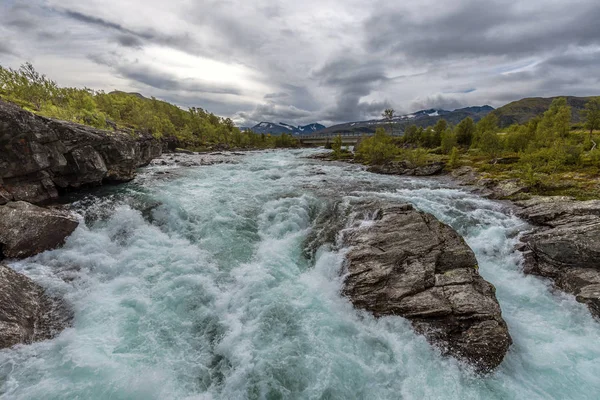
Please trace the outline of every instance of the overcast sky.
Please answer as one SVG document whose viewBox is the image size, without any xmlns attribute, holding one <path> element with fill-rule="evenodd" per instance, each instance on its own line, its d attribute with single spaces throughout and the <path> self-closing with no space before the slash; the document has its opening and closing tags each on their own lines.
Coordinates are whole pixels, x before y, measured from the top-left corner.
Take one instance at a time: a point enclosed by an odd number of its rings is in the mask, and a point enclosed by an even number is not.
<svg viewBox="0 0 600 400">
<path fill-rule="evenodd" d="M 14 68 L 27 61 L 63 86 L 86 86 L 94 89 L 135 91 L 184 106 L 199 106 L 217 114 L 231 117 L 240 125 L 251 125 L 262 120 L 302 124 L 316 121 L 327 124 L 377 117 L 389 105 L 401 113 L 436 107 L 450 109 L 471 105 L 499 106 L 522 97 L 562 95 L 600 95 L 600 5 L 597 0 L 456 0 L 452 1 L 306 0 L 283 1 L 267 0 L 0 0 L 0 65 Z"/>
</svg>

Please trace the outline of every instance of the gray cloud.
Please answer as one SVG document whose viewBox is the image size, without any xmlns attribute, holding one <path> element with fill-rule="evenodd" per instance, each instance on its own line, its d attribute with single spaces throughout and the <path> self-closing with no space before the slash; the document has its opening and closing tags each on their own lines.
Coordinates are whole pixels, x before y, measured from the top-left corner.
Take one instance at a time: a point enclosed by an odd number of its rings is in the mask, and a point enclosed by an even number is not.
<svg viewBox="0 0 600 400">
<path fill-rule="evenodd" d="M 391 11 L 386 9 L 374 12 L 366 23 L 366 41 L 368 49 L 373 52 L 400 53 L 409 59 L 415 57 L 431 61 L 455 56 L 522 55 L 531 52 L 538 53 L 567 46 L 584 46 L 600 44 L 600 25 L 594 22 L 600 18 L 600 8 L 591 0 L 572 5 L 566 13 L 564 4 L 539 2 L 539 7 L 522 7 L 522 2 L 495 0 L 483 2 L 474 0 L 466 0 L 457 3 L 456 7 L 443 14 L 430 17 L 426 14 L 418 18 L 401 10 Z"/>
<path fill-rule="evenodd" d="M 7 42 L 0 42 L 0 54 L 13 55 L 15 55 L 16 54 L 14 48 Z"/>
<path fill-rule="evenodd" d="M 119 24 L 105 20 L 101 18 L 96 17 L 87 15 L 79 12 L 69 10 L 65 10 L 64 13 L 67 16 L 73 19 L 77 20 L 81 22 L 101 26 L 99 27 L 112 29 L 128 34 L 140 35 L 139 34 L 125 28 Z"/>
<path fill-rule="evenodd" d="M 126 34 L 120 34 L 115 37 L 115 39 L 121 46 L 126 47 L 138 48 L 142 47 L 143 43 L 143 41 L 139 38 L 134 35 L 128 34 L 124 33 Z"/>
<path fill-rule="evenodd" d="M 314 76 L 324 85 L 335 88 L 336 92 L 336 104 L 326 110 L 324 118 L 328 120 L 347 120 L 368 118 L 378 116 L 384 108 L 390 107 L 390 103 L 386 100 L 374 101 L 365 101 L 360 99 L 369 95 L 378 85 L 384 84 L 390 80 L 384 72 L 382 63 L 370 61 L 363 62 L 349 57 L 343 57 L 328 63 L 318 70 L 314 72 Z"/>
<path fill-rule="evenodd" d="M 402 112 L 412 112 L 419 108 L 451 108 L 487 104 L 497 106 L 523 97 L 565 95 L 600 95 L 600 23 L 600 8 L 595 0 L 574 0 L 570 2 L 495 0 L 484 2 L 473 0 L 405 2 L 354 0 L 306 0 L 301 4 L 289 1 L 259 0 L 250 3 L 242 0 L 208 0 L 203 2 L 138 0 L 123 2 L 116 0 L 31 0 L 27 2 L 0 1 L 0 62 L 12 68 L 27 60 L 61 84 L 136 91 L 184 105 L 198 106 L 235 118 L 237 123 L 250 124 L 265 120 L 297 124 L 319 121 L 328 124 L 380 116 L 382 109 L 391 106 Z"/>
</svg>

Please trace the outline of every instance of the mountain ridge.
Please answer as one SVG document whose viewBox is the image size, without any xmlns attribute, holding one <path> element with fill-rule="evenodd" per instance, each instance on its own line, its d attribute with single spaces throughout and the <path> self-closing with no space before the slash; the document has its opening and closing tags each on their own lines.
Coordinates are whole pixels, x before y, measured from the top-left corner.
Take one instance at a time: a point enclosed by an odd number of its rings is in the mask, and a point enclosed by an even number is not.
<svg viewBox="0 0 600 400">
<path fill-rule="evenodd" d="M 393 118 L 394 130 L 404 131 L 409 125 L 414 124 L 420 127 L 426 127 L 435 125 L 440 119 L 445 119 L 451 124 L 457 124 L 465 118 L 470 117 L 476 122 L 494 110 L 494 108 L 488 105 L 466 107 L 450 111 L 439 108 L 435 108 L 420 110 L 410 114 L 400 115 Z M 373 133 L 378 126 L 386 127 L 390 122 L 385 119 L 373 119 L 363 121 L 349 122 L 335 125 L 322 130 L 321 133 L 340 133 L 344 132 L 365 133 Z"/>
<path fill-rule="evenodd" d="M 498 117 L 500 127 L 506 127 L 516 123 L 521 124 L 525 123 L 537 116 L 542 115 L 549 107 L 554 99 L 563 97 L 567 100 L 567 104 L 571 107 L 572 114 L 572 118 L 571 122 L 576 124 L 582 122 L 583 118 L 582 112 L 585 108 L 585 104 L 591 99 L 598 96 L 581 97 L 573 96 L 557 96 L 553 97 L 529 97 L 514 101 L 496 109 L 492 112 Z"/>
<path fill-rule="evenodd" d="M 286 123 L 280 122 L 278 123 L 263 121 L 250 128 L 246 128 L 256 133 L 272 134 L 276 135 L 285 133 L 295 135 L 301 135 L 308 134 L 320 131 L 326 128 L 324 125 L 317 123 L 313 123 L 305 125 L 295 126 Z"/>
</svg>

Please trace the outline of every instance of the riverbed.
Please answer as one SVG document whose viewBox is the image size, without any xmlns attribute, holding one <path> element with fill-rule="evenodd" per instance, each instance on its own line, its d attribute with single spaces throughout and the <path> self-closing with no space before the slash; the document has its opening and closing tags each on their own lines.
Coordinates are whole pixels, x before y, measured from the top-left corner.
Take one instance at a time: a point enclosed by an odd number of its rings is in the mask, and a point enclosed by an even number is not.
<svg viewBox="0 0 600 400">
<path fill-rule="evenodd" d="M 135 181 L 78 196 L 71 206 L 83 222 L 63 247 L 11 265 L 72 305 L 74 324 L 52 340 L 0 351 L 0 397 L 8 399 L 519 399 L 597 399 L 600 388 L 600 326 L 574 297 L 553 291 L 548 281 L 521 273 L 521 255 L 513 249 L 527 224 L 515 216 L 508 204 L 485 199 L 446 180 L 377 175 L 366 172 L 359 166 L 308 159 L 316 150 L 256 152 L 232 158 L 232 163 L 191 167 L 155 164 L 140 171 Z M 376 318 L 355 308 L 341 295 L 344 248 L 324 245 L 312 257 L 305 247 L 320 214 L 333 203 L 347 202 L 357 198 L 407 202 L 447 223 L 463 235 L 476 254 L 481 275 L 493 285 L 514 342 L 502 365 L 492 375 L 480 376 L 450 357 L 443 357 L 401 317 Z"/>
</svg>

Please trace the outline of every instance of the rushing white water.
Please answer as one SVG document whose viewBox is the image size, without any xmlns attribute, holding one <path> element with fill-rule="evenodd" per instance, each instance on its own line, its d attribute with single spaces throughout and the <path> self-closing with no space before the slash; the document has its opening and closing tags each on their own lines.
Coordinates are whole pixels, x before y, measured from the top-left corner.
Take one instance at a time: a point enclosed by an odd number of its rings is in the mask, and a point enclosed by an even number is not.
<svg viewBox="0 0 600 400">
<path fill-rule="evenodd" d="M 553 292 L 547 282 L 521 274 L 518 255 L 512 249 L 524 224 L 505 205 L 487 200 L 439 181 L 373 175 L 353 166 L 320 163 L 302 158 L 311 151 L 282 151 L 247 155 L 239 164 L 179 169 L 168 175 L 155 175 L 161 167 L 147 168 L 136 181 L 79 201 L 77 208 L 86 219 L 62 248 L 10 265 L 28 275 L 54 294 L 65 298 L 75 311 L 74 325 L 52 340 L 0 351 L 0 397 L 8 399 L 515 399 L 597 399 L 600 392 L 600 325 L 572 297 Z M 314 261 L 307 260 L 302 249 L 318 212 L 326 202 L 346 197 L 374 197 L 410 202 L 457 228 L 477 254 L 481 274 L 497 287 L 497 295 L 515 343 L 500 368 L 491 376 L 479 377 L 453 359 L 441 356 L 400 317 L 374 318 L 367 313 L 357 311 L 340 295 L 342 254 L 322 247 Z"/>
</svg>

